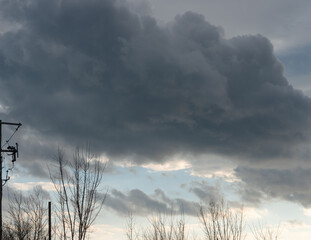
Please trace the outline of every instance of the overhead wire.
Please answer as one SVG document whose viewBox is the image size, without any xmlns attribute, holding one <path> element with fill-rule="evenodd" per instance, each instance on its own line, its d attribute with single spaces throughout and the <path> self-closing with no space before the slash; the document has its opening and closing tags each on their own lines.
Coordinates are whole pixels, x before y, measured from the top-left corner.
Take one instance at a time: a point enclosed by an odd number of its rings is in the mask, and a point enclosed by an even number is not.
<svg viewBox="0 0 311 240">
<path fill-rule="evenodd" d="M 20 126 L 17 126 L 15 130 L 12 135 L 7 139 L 9 140 L 6 140 L 4 144 L 3 144 L 1 148 L 2 148 L 7 145 L 12 138 L 18 130 Z"/>
</svg>

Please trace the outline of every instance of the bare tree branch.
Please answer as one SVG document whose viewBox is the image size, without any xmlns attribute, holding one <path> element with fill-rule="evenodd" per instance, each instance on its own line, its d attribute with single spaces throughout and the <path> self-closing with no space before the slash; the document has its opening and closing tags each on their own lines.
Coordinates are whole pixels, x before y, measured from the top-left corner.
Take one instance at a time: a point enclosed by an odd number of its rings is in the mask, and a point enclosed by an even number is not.
<svg viewBox="0 0 311 240">
<path fill-rule="evenodd" d="M 23 192 L 14 193 L 9 204 L 9 208 L 7 216 L 5 222 L 3 230 L 3 239 L 22 240 L 41 240 L 47 238 L 47 211 L 44 197 L 42 188 L 36 187 L 26 196 L 21 193 Z"/>
<path fill-rule="evenodd" d="M 64 152 L 60 150 L 58 152 L 57 161 L 58 165 L 56 169 L 56 173 L 52 174 L 52 170 L 50 168 L 50 177 L 53 183 L 58 196 L 58 218 L 62 227 L 62 233 L 59 233 L 62 239 L 81 240 L 85 239 L 89 229 L 97 218 L 103 206 L 106 197 L 106 193 L 102 194 L 99 193 L 103 175 L 106 165 L 100 162 L 91 152 L 89 147 L 82 150 L 77 148 L 70 161 L 66 161 L 64 157 Z M 67 231 L 70 235 L 68 237 Z"/>
<path fill-rule="evenodd" d="M 203 228 L 204 234 L 206 240 L 242 240 L 243 238 L 244 221 L 243 214 L 243 209 L 238 210 L 240 211 L 235 212 L 226 205 L 223 200 L 218 203 L 216 202 L 211 202 L 207 208 L 201 206 L 198 216 Z"/>
</svg>

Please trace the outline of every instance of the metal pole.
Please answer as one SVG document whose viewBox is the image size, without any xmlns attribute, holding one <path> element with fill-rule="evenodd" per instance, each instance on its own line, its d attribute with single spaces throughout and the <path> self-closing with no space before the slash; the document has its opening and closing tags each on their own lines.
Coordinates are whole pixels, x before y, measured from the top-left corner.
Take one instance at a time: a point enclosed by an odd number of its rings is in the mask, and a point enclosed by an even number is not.
<svg viewBox="0 0 311 240">
<path fill-rule="evenodd" d="M 51 240 L 51 224 L 52 226 L 51 221 L 51 203 L 49 200 L 48 205 L 48 213 L 49 217 L 48 215 L 49 223 L 49 240 Z"/>
<path fill-rule="evenodd" d="M 2 120 L 0 120 L 0 163 L 1 161 L 0 166 L 0 177 L 1 181 L 0 192 L 0 240 L 2 240 L 2 166 L 3 168 L 2 162 L 3 158 L 2 160 Z"/>
</svg>

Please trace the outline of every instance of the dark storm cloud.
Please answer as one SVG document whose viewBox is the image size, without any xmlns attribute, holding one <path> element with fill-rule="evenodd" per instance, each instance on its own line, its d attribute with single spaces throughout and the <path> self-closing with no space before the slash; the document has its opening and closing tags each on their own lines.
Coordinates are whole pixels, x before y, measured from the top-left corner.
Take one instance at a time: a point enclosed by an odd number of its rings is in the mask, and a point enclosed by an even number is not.
<svg viewBox="0 0 311 240">
<path fill-rule="evenodd" d="M 263 36 L 243 36 L 224 40 L 221 29 L 208 23 L 202 15 L 190 12 L 177 16 L 167 27 L 159 27 L 152 17 L 135 14 L 122 4 L 117 4 L 111 0 L 66 0 L 60 1 L 38 0 L 0 0 L 1 15 L 4 20 L 21 27 L 0 36 L 0 102 L 9 107 L 7 118 L 16 119 L 37 130 L 45 141 L 57 139 L 74 145 L 89 141 L 99 151 L 107 153 L 111 157 L 134 156 L 136 161 L 150 160 L 161 161 L 166 157 L 179 152 L 199 153 L 210 152 L 243 158 L 266 159 L 292 156 L 299 145 L 307 141 L 310 130 L 310 99 L 291 87 L 283 75 L 283 68 L 274 55 L 271 43 Z"/>
<path fill-rule="evenodd" d="M 259 169 L 243 167 L 240 167 L 235 170 L 237 176 L 241 178 L 245 185 L 243 188 L 243 194 L 244 200 L 249 202 L 258 203 L 262 199 L 273 198 L 277 198 L 285 200 L 297 202 L 301 204 L 305 207 L 311 207 L 311 169 L 294 168 L 292 169 L 265 169 L 259 168 Z"/>
<path fill-rule="evenodd" d="M 113 188 L 107 195 L 105 202 L 106 206 L 121 214 L 127 214 L 130 212 L 141 215 L 147 215 L 153 213 L 168 213 L 166 214 L 174 213 L 179 214 L 183 213 L 187 215 L 191 215 L 196 216 L 199 208 L 199 203 L 193 202 L 178 198 L 173 199 L 168 197 L 162 190 L 158 189 L 155 190 L 153 195 L 148 195 L 142 191 L 138 189 L 133 189 L 127 193 L 123 193 Z"/>
</svg>

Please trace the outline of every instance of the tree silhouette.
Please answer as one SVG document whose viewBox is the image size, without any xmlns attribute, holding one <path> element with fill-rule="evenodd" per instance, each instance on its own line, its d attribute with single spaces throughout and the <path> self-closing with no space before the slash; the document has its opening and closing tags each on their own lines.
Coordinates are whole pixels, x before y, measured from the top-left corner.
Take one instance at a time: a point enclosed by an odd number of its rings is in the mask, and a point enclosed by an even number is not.
<svg viewBox="0 0 311 240">
<path fill-rule="evenodd" d="M 91 226 L 98 216 L 103 206 L 106 197 L 106 193 L 103 194 L 99 192 L 102 181 L 103 172 L 105 168 L 105 164 L 103 164 L 90 152 L 90 148 L 86 146 L 86 149 L 81 150 L 77 148 L 71 160 L 66 160 L 63 150 L 58 150 L 57 161 L 57 165 L 55 171 L 50 168 L 50 176 L 57 194 L 56 213 L 59 221 L 57 227 L 57 234 L 60 239 L 84 240 Z"/>
<path fill-rule="evenodd" d="M 37 186 L 27 196 L 20 192 L 14 193 L 10 200 L 8 212 L 4 222 L 3 231 L 3 239 L 22 240 L 41 240 L 47 238 L 47 211 L 44 197 L 44 193 L 41 187 Z"/>
</svg>

